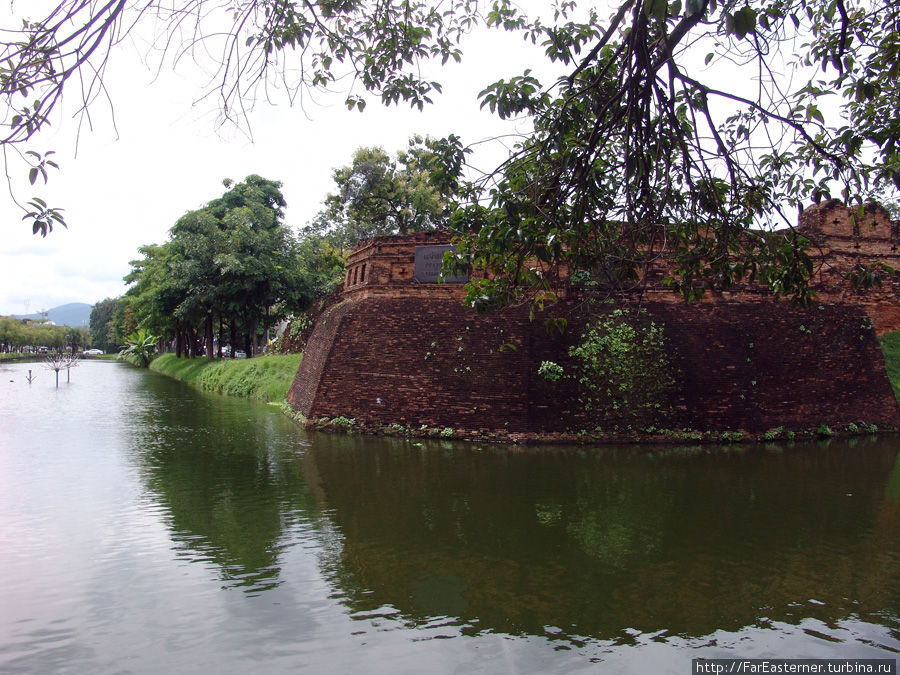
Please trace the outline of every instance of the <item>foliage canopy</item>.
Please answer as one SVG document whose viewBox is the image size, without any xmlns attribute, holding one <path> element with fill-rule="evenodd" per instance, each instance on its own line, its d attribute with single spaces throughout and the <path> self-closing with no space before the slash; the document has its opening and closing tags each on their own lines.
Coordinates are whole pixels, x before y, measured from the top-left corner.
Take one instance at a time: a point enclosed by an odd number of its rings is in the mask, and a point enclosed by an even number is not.
<svg viewBox="0 0 900 675">
<path fill-rule="evenodd" d="M 448 227 L 457 196 L 465 152 L 457 135 L 442 139 L 414 136 L 409 139 L 408 148 L 392 158 L 381 147 L 360 147 L 354 153 L 351 164 L 334 170 L 333 175 L 336 191 L 326 197 L 325 207 L 317 216 L 310 231 L 333 233 L 344 247 L 352 247 L 357 241 L 379 235 L 406 234 L 413 231 Z"/>
<path fill-rule="evenodd" d="M 564 268 L 585 271 L 596 286 L 610 293 L 640 286 L 648 267 L 663 254 L 673 260 L 670 283 L 688 297 L 750 278 L 803 302 L 811 267 L 805 241 L 793 233 L 769 236 L 762 230 L 794 221 L 784 211 L 831 193 L 855 203 L 900 186 L 900 120 L 900 4 L 889 0 L 618 0 L 607 17 L 568 0 L 557 0 L 549 18 L 529 18 L 508 0 L 365 0 L 350 2 L 279 0 L 189 0 L 183 3 L 63 0 L 44 19 L 27 22 L 0 45 L 0 88 L 6 104 L 4 148 L 23 148 L 46 123 L 66 90 L 81 96 L 82 111 L 104 93 L 103 76 L 112 48 L 139 25 L 153 25 L 160 50 L 175 62 L 188 57 L 213 66 L 212 88 L 224 119 L 237 119 L 277 88 L 293 101 L 309 88 L 331 88 L 348 75 L 347 107 L 362 110 L 372 95 L 389 105 L 403 101 L 421 109 L 441 86 L 421 74 L 423 60 L 460 60 L 462 36 L 478 24 L 515 32 L 544 47 L 546 58 L 565 72 L 556 82 L 541 82 L 530 69 L 484 88 L 481 103 L 503 118 L 530 117 L 535 131 L 523 138 L 508 161 L 487 179 L 459 187 L 460 201 L 453 222 L 473 233 L 462 242 L 460 263 L 486 266 L 494 281 L 473 287 L 471 302 L 483 306 L 552 298 L 553 275 Z M 46 234 L 59 219 L 59 211 L 34 198 L 25 209 L 36 232 Z M 30 181 L 45 180 L 53 158 L 25 151 Z"/>
<path fill-rule="evenodd" d="M 161 245 L 141 246 L 142 258 L 131 263 L 133 270 L 125 279 L 133 285 L 123 298 L 123 312 L 130 313 L 133 324 L 155 332 L 167 340 L 175 338 L 177 353 L 192 353 L 200 335 L 204 335 L 207 355 L 213 357 L 214 320 L 228 321 L 231 332 L 231 344 L 234 349 L 237 334 L 248 334 L 255 343 L 259 326 L 267 328 L 291 307 L 297 294 L 304 292 L 296 262 L 296 244 L 291 233 L 281 222 L 285 203 L 278 183 L 253 174 L 240 183 L 225 180 L 226 192 L 200 209 L 186 213 L 171 227 L 169 240 Z M 255 344 L 247 346 L 255 352 Z"/>
</svg>

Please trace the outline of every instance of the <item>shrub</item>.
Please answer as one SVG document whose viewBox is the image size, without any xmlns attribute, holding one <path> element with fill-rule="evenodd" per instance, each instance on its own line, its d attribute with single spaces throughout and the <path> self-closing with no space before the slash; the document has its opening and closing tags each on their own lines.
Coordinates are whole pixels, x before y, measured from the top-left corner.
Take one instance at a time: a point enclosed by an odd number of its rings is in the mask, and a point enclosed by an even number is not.
<svg viewBox="0 0 900 675">
<path fill-rule="evenodd" d="M 564 372 L 562 366 L 552 361 L 542 361 L 542 362 L 538 369 L 538 375 L 550 381 L 555 382 L 562 378 Z"/>
<path fill-rule="evenodd" d="M 665 340 L 662 326 L 651 320 L 645 310 L 633 313 L 626 309 L 617 309 L 587 326 L 579 344 L 570 347 L 569 354 L 580 362 L 579 372 L 575 375 L 581 390 L 581 402 L 586 410 L 608 406 L 622 415 L 643 418 L 659 410 L 674 382 L 665 348 Z"/>
</svg>

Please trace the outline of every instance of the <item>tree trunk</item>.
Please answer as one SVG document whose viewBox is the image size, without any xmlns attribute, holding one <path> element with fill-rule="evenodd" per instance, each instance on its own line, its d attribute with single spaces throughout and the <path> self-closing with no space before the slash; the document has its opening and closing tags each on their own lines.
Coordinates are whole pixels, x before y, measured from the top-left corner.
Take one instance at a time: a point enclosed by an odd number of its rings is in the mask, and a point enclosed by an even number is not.
<svg viewBox="0 0 900 675">
<path fill-rule="evenodd" d="M 221 313 L 219 315 L 218 342 L 217 351 L 217 357 L 222 359 L 222 354 L 223 332 L 224 328 L 223 323 L 223 317 Z"/>
<path fill-rule="evenodd" d="M 212 360 L 214 356 L 213 333 L 213 318 L 212 311 L 206 315 L 205 328 L 206 354 L 207 360 Z"/>
<path fill-rule="evenodd" d="M 237 333 L 236 320 L 232 316 L 230 327 L 230 358 L 235 358 L 235 352 L 237 348 Z"/>
<path fill-rule="evenodd" d="M 193 328 L 190 324 L 186 329 L 188 349 L 187 349 L 189 358 L 194 358 L 196 355 L 196 349 L 197 345 L 196 334 Z"/>
</svg>

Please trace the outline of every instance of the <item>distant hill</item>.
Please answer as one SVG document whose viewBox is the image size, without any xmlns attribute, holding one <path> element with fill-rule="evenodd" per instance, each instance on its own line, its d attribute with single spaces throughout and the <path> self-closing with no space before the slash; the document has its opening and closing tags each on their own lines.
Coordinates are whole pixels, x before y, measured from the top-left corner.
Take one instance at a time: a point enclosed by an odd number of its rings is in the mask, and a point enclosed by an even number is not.
<svg viewBox="0 0 900 675">
<path fill-rule="evenodd" d="M 93 306 L 86 303 L 70 303 L 47 310 L 47 319 L 58 325 L 63 325 L 75 327 L 85 326 L 89 325 L 90 314 Z M 26 315 L 14 315 L 16 319 L 41 319 L 41 313 L 33 313 Z"/>
</svg>

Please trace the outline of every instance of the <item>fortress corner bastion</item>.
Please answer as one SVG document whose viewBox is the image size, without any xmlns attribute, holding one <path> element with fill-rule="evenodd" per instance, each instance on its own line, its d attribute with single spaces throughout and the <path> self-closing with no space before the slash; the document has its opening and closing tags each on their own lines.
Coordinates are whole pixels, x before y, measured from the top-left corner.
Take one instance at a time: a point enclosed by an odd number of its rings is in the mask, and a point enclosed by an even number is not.
<svg viewBox="0 0 900 675">
<path fill-rule="evenodd" d="M 811 241 L 816 267 L 817 302 L 805 309 L 757 292 L 733 293 L 726 298 L 687 304 L 660 289 L 645 294 L 641 311 L 662 329 L 665 367 L 672 383 L 650 411 L 586 408 L 577 378 L 565 377 L 552 381 L 538 373 L 542 363 L 553 362 L 568 374 L 579 367 L 571 352 L 588 326 L 612 314 L 617 305 L 567 302 L 568 330 L 549 333 L 541 320 L 529 320 L 528 309 L 512 308 L 480 316 L 464 304 L 464 278 L 439 281 L 440 261 L 451 245 L 450 233 L 433 231 L 361 241 L 349 258 L 342 293 L 317 316 L 287 400 L 311 425 L 341 417 L 369 430 L 390 428 L 452 430 L 456 436 L 526 439 L 568 438 L 591 431 L 615 438 L 673 430 L 703 432 L 708 437 L 725 432 L 755 437 L 777 430 L 843 429 L 862 422 L 884 428 L 900 428 L 900 413 L 885 371 L 877 334 L 900 329 L 899 281 L 895 273 L 880 287 L 861 294 L 842 281 L 842 272 L 854 265 L 876 261 L 900 270 L 897 225 L 879 205 L 866 205 L 860 218 L 838 202 L 825 202 L 802 213 L 798 230 Z"/>
</svg>

